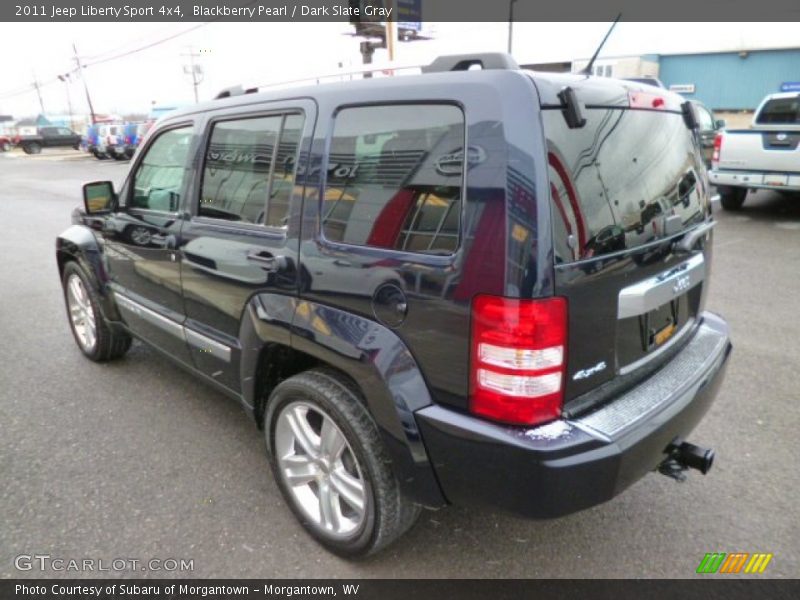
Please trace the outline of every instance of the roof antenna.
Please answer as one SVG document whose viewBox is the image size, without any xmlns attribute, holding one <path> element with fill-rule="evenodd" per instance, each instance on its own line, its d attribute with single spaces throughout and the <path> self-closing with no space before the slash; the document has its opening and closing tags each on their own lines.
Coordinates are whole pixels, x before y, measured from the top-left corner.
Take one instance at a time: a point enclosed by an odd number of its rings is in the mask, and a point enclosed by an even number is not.
<svg viewBox="0 0 800 600">
<path fill-rule="evenodd" d="M 598 55 L 605 44 L 608 38 L 621 18 L 622 14 L 621 11 L 614 21 L 592 57 L 587 65 L 580 73 L 586 75 L 591 75 L 593 65 L 598 56 Z"/>
</svg>

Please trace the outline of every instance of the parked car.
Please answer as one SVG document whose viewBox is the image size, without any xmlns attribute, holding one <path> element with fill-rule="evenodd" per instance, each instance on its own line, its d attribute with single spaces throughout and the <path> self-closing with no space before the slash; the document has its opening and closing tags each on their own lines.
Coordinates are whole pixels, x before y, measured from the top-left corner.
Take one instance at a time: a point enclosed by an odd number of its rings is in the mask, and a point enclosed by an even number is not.
<svg viewBox="0 0 800 600">
<path fill-rule="evenodd" d="M 354 557 L 378 551 L 411 527 L 423 507 L 484 506 L 536 518 L 563 516 L 607 501 L 654 469 L 679 480 L 687 469 L 710 470 L 714 451 L 685 441 L 717 395 L 731 349 L 727 324 L 705 309 L 714 221 L 700 154 L 679 95 L 615 79 L 521 71 L 508 54 L 439 57 L 420 75 L 259 92 L 224 92 L 218 99 L 165 116 L 148 135 L 119 191 L 108 180 L 84 185 L 84 206 L 57 240 L 56 254 L 70 325 L 79 349 L 92 361 L 123 357 L 135 337 L 156 348 L 243 406 L 264 431 L 268 461 L 288 506 L 311 535 L 335 553 Z"/>
<path fill-rule="evenodd" d="M 739 210 L 745 201 L 748 190 L 769 189 L 785 192 L 800 192 L 800 92 L 769 94 L 762 102 L 754 114 L 751 129 L 728 129 L 718 134 L 715 139 L 712 160 L 712 169 L 709 175 L 710 181 L 718 187 L 723 208 L 730 210 Z"/>
<path fill-rule="evenodd" d="M 711 168 L 714 148 L 714 143 L 717 135 L 725 128 L 726 124 L 724 120 L 715 118 L 713 112 L 701 102 L 697 100 L 689 100 L 693 108 L 698 126 L 698 134 L 702 150 L 703 158 L 707 168 Z"/>
<path fill-rule="evenodd" d="M 70 129 L 62 127 L 39 127 L 36 135 L 18 135 L 14 140 L 15 144 L 19 146 L 27 154 L 39 154 L 44 147 L 70 147 L 76 150 L 80 149 L 81 136 Z"/>
<path fill-rule="evenodd" d="M 121 160 L 125 159 L 125 145 L 123 135 L 123 129 L 124 125 L 121 123 L 103 123 L 97 125 L 97 144 L 95 154 L 98 159 L 110 158 Z"/>
<path fill-rule="evenodd" d="M 99 155 L 97 148 L 99 143 L 99 126 L 96 124 L 89 124 L 86 128 L 81 140 L 81 147 L 84 151 L 94 155 L 97 159 L 102 159 L 107 157 L 104 155 Z"/>
<path fill-rule="evenodd" d="M 137 123 L 126 123 L 123 130 L 124 153 L 126 158 L 132 158 L 136 150 L 147 132 L 152 125 L 152 122 L 141 122 Z"/>
</svg>

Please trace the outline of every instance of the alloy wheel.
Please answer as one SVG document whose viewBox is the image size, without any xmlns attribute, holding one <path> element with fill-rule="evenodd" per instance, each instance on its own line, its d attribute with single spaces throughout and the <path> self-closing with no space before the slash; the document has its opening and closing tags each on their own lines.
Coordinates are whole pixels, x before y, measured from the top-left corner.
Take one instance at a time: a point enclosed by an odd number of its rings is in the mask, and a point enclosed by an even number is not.
<svg viewBox="0 0 800 600">
<path fill-rule="evenodd" d="M 365 521 L 367 510 L 367 489 L 362 469 L 344 434 L 334 421 L 317 406 L 306 402 L 295 401 L 287 404 L 278 416 L 275 427 L 275 450 L 280 474 L 295 503 L 310 521 L 326 535 L 336 539 L 348 538 L 358 533 Z"/>
<path fill-rule="evenodd" d="M 73 273 L 67 280 L 67 302 L 72 326 L 80 345 L 86 352 L 90 352 L 94 349 L 97 339 L 96 320 L 94 311 L 85 286 L 81 278 Z"/>
</svg>

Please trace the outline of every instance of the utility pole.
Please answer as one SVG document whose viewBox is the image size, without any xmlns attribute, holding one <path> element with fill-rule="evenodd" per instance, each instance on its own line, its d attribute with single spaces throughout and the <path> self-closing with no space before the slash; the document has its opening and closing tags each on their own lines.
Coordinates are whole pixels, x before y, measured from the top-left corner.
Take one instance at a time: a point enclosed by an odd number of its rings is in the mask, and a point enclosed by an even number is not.
<svg viewBox="0 0 800 600">
<path fill-rule="evenodd" d="M 77 48 L 75 43 L 73 42 L 74 59 L 76 62 L 80 78 L 82 80 L 90 112 L 91 122 L 93 126 L 96 122 L 96 118 L 89 92 L 85 77 L 83 71 L 83 67 L 78 54 Z"/>
<path fill-rule="evenodd" d="M 33 84 L 37 94 L 41 109 L 41 112 L 44 116 L 45 110 L 42 97 L 41 95 L 40 88 L 36 75 L 35 71 L 32 72 L 34 81 Z"/>
<path fill-rule="evenodd" d="M 71 98 L 69 86 L 71 82 L 71 79 L 69 73 L 65 73 L 67 74 L 57 76 L 60 80 L 65 83 L 70 123 L 70 127 L 74 132 L 75 128 L 73 116 L 73 111 L 71 103 Z"/>
<path fill-rule="evenodd" d="M 191 74 L 194 94 L 195 103 L 199 103 L 198 90 L 198 86 L 203 80 L 203 73 L 201 65 L 195 65 L 194 60 L 197 56 L 199 58 L 200 55 L 193 52 L 192 46 L 188 46 L 189 52 L 181 55 L 184 56 L 188 56 L 189 60 L 188 74 Z M 184 72 L 187 73 L 187 68 L 184 64 Z"/>
<path fill-rule="evenodd" d="M 509 18 L 508 41 L 508 54 L 512 54 L 513 42 L 513 33 L 514 11 L 514 5 L 517 0 L 509 0 Z"/>
<path fill-rule="evenodd" d="M 395 60 L 396 47 L 398 40 L 398 34 L 395 10 L 392 10 L 392 15 L 386 22 L 386 45 L 389 63 Z M 386 8 L 396 8 L 394 0 L 387 0 L 386 4 Z"/>
</svg>

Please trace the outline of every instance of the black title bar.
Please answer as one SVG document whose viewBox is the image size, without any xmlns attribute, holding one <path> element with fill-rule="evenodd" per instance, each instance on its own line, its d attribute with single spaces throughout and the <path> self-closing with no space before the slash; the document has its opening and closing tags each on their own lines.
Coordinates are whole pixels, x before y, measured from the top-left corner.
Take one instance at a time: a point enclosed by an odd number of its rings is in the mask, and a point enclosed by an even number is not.
<svg viewBox="0 0 800 600">
<path fill-rule="evenodd" d="M 538 0 L 409 0 L 364 0 L 353 2 L 346 0 L 225 0 L 216 1 L 196 0 L 130 0 L 123 2 L 96 0 L 20 1 L 0 2 L 0 21 L 37 22 L 57 21 L 62 22 L 143 22 L 147 21 L 194 22 L 218 21 L 257 22 L 338 22 L 360 19 L 367 21 L 430 22 L 507 22 L 513 6 L 514 21 L 611 21 L 621 12 L 623 21 L 800 21 L 800 4 L 795 0 L 724 0 L 714 2 L 698 2 L 694 0 L 668 0 L 660 2 L 649 0 L 560 0 L 553 2 Z"/>
</svg>

